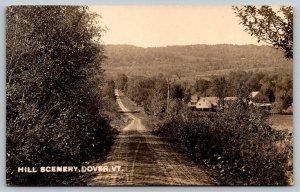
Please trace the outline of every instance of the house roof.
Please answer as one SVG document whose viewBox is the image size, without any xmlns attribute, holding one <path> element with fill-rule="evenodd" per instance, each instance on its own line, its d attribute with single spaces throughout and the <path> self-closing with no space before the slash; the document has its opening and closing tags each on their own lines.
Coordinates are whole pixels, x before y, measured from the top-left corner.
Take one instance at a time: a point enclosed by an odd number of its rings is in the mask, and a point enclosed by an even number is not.
<svg viewBox="0 0 300 192">
<path fill-rule="evenodd" d="M 237 97 L 224 97 L 224 101 L 236 101 L 237 99 Z"/>
<path fill-rule="evenodd" d="M 271 103 L 254 103 L 252 104 L 256 107 L 271 107 L 272 106 Z"/>
<path fill-rule="evenodd" d="M 257 94 L 258 96 L 260 92 L 258 91 L 254 91 L 250 93 L 251 98 L 253 98 L 257 96 Z"/>
<path fill-rule="evenodd" d="M 217 104 L 219 101 L 219 97 L 201 97 L 200 99 L 204 100 L 213 104 Z"/>
<path fill-rule="evenodd" d="M 255 92 L 251 92 L 250 97 L 251 95 L 251 100 L 255 103 L 269 103 L 269 98 L 265 95 L 258 91 L 253 91 Z"/>
<path fill-rule="evenodd" d="M 218 105 L 219 98 L 217 97 L 200 97 L 200 98 L 196 105 L 196 108 L 201 109 L 209 109 L 213 108 L 213 107 Z"/>
</svg>

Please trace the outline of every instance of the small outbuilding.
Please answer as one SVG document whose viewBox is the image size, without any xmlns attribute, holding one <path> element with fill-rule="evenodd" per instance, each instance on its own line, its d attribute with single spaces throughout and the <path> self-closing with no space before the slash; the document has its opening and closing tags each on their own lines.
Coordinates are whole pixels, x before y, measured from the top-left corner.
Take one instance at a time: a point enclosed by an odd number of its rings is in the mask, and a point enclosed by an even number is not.
<svg viewBox="0 0 300 192">
<path fill-rule="evenodd" d="M 250 93 L 250 100 L 249 104 L 261 109 L 271 110 L 271 104 L 268 97 L 260 92 L 259 91 L 255 91 Z"/>
<path fill-rule="evenodd" d="M 196 108 L 196 104 L 197 104 L 199 97 L 198 99 L 198 95 L 195 94 L 191 96 L 191 99 L 189 103 L 188 102 L 188 107 L 192 108 Z"/>
</svg>

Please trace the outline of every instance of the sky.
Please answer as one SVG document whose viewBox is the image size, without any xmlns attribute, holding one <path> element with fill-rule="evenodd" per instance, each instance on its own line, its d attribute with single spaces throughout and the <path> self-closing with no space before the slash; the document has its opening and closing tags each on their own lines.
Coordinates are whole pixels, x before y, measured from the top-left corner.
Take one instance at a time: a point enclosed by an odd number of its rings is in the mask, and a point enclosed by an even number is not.
<svg viewBox="0 0 300 192">
<path fill-rule="evenodd" d="M 230 6 L 116 6 L 112 5 L 110 6 L 90 6 L 90 10 L 99 14 L 102 16 L 100 23 L 102 26 L 106 26 L 107 30 L 102 39 L 105 44 L 128 44 L 143 47 L 155 47 L 173 45 L 208 44 L 251 44 L 260 45 L 255 37 L 250 36 L 239 23 L 239 19 L 235 15 Z"/>
</svg>

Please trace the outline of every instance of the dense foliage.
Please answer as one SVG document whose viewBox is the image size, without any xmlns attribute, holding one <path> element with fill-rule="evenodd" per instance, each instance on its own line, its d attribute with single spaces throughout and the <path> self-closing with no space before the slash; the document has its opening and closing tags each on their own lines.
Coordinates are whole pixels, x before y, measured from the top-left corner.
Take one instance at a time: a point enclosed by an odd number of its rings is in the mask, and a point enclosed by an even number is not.
<svg viewBox="0 0 300 192">
<path fill-rule="evenodd" d="M 249 91 L 259 91 L 268 97 L 271 104 L 273 104 L 273 112 L 280 113 L 282 112 L 293 104 L 293 82 L 292 75 L 289 73 L 279 75 L 260 72 L 251 72 L 238 71 L 234 72 L 230 72 L 227 76 L 212 76 L 211 80 L 201 79 L 197 79 L 193 87 L 194 93 L 196 93 L 200 96 L 213 96 L 224 97 L 237 96 L 237 88 L 241 83 L 246 85 L 249 89 Z"/>
<path fill-rule="evenodd" d="M 120 88 L 125 91 L 126 95 L 133 101 L 139 105 L 144 107 L 145 111 L 148 115 L 159 116 L 164 116 L 167 111 L 167 102 L 168 82 L 169 80 L 170 85 L 169 89 L 170 93 L 170 99 L 178 101 L 184 100 L 188 100 L 189 94 L 187 94 L 189 91 L 186 84 L 184 83 L 177 82 L 161 74 L 158 75 L 148 78 L 143 77 L 131 79 L 125 82 L 124 81 L 125 78 L 117 78 L 116 80 L 117 84 L 122 84 L 125 86 Z M 119 74 L 123 77 L 125 74 Z"/>
<path fill-rule="evenodd" d="M 290 151 L 291 147 L 290 138 L 283 133 L 275 130 L 268 125 L 263 117 L 264 115 L 240 101 L 232 106 L 228 110 L 215 113 L 191 113 L 181 110 L 180 113 L 174 114 L 157 125 L 155 132 L 163 138 L 170 142 L 196 162 L 200 164 L 205 165 L 219 173 L 217 177 L 223 184 L 228 185 L 284 185 L 288 184 L 288 173 L 292 168 L 289 163 L 292 159 Z M 284 147 L 278 147 L 280 145 Z"/>
<path fill-rule="evenodd" d="M 260 72 L 255 72 L 235 71 L 223 76 L 214 76 L 204 79 L 200 78 L 193 82 L 183 81 L 177 77 L 172 76 L 170 82 L 170 97 L 171 101 L 181 101 L 186 105 L 190 100 L 191 95 L 196 94 L 203 97 L 208 96 L 227 97 L 231 97 L 239 95 L 236 88 L 243 84 L 250 89 L 243 94 L 249 95 L 251 91 L 259 91 L 269 98 L 270 103 L 272 103 L 272 112 L 277 113 L 282 113 L 293 104 L 293 82 L 291 73 L 276 74 L 272 74 Z M 168 80 L 171 77 L 161 74 L 150 77 L 141 77 L 129 78 L 124 74 L 119 74 L 115 81 L 119 89 L 123 90 L 129 98 L 138 104 L 144 107 L 147 114 L 157 116 L 165 116 L 167 105 Z"/>
<path fill-rule="evenodd" d="M 87 7 L 77 6 L 11 6 L 6 9 L 7 19 L 7 51 L 6 55 L 7 67 L 7 78 L 6 82 L 7 90 L 7 177 L 8 185 L 65 185 L 68 181 L 68 176 L 77 176 L 77 174 L 50 173 L 46 174 L 17 173 L 17 167 L 25 166 L 29 167 L 79 165 L 92 158 L 98 158 L 103 159 L 112 143 L 115 132 L 110 126 L 103 106 L 104 100 L 101 92 L 103 84 L 103 71 L 101 65 L 104 59 L 103 52 L 103 47 L 94 42 L 101 37 L 102 28 L 95 26 L 95 19 L 96 15 L 89 12 Z"/>
</svg>

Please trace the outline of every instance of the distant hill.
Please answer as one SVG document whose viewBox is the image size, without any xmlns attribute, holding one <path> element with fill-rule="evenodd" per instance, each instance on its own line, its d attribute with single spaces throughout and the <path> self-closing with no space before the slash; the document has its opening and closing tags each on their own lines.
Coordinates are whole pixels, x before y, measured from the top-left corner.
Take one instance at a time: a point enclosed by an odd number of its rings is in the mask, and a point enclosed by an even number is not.
<svg viewBox="0 0 300 192">
<path fill-rule="evenodd" d="M 233 70 L 244 70 L 265 71 L 275 73 L 285 71 L 290 71 L 292 67 L 292 61 L 285 59 L 282 52 L 268 46 L 220 44 L 218 45 L 195 45 L 177 46 L 157 47 L 145 48 L 128 45 L 109 45 L 105 46 L 106 54 L 108 58 L 104 65 L 104 68 L 108 75 L 115 75 L 118 73 L 124 73 L 130 76 L 149 76 L 156 75 L 160 73 L 169 74 L 175 74 L 179 75 L 183 78 L 196 78 L 200 76 L 207 76 L 227 73 Z"/>
</svg>

